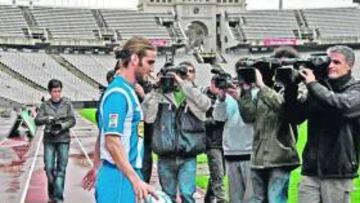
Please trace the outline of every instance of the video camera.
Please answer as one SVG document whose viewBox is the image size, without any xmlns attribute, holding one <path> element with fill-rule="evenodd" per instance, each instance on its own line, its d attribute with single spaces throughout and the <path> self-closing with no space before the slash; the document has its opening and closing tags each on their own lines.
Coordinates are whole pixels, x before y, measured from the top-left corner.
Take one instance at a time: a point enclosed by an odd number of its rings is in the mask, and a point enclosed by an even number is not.
<svg viewBox="0 0 360 203">
<path fill-rule="evenodd" d="M 307 58 L 303 59 L 299 58 L 293 59 L 288 59 L 282 60 L 282 66 L 276 70 L 276 80 L 281 82 L 285 84 L 297 84 L 303 79 L 300 74 L 299 71 L 303 68 L 307 68 L 311 69 L 314 73 L 315 77 L 318 79 L 322 79 L 327 77 L 327 69 L 330 63 L 330 58 L 326 55 L 322 54 L 320 55 L 312 55 Z"/>
<path fill-rule="evenodd" d="M 175 66 L 174 63 L 174 56 L 173 52 L 170 51 L 165 53 L 166 59 L 165 63 L 161 69 L 160 70 L 159 74 L 160 78 L 160 82 L 158 85 L 159 89 L 160 87 L 163 93 L 167 93 L 171 92 L 175 90 L 175 79 L 172 74 L 168 74 L 172 72 L 175 73 L 181 77 L 181 78 L 185 78 L 187 75 L 187 67 L 184 65 Z"/>
<path fill-rule="evenodd" d="M 309 57 L 305 58 L 297 58 L 279 59 L 271 57 L 260 58 L 256 59 L 246 59 L 237 63 L 236 66 L 236 71 L 238 75 L 239 81 L 243 81 L 246 83 L 254 83 L 256 79 L 255 68 L 259 70 L 262 75 L 265 84 L 270 84 L 276 82 L 274 81 L 280 82 L 286 85 L 291 83 L 297 84 L 303 79 L 299 73 L 299 70 L 304 67 L 312 69 L 316 78 L 323 78 L 327 77 L 327 68 L 330 63 L 330 58 L 326 54 L 320 53 L 322 54 L 314 54 Z"/>
<path fill-rule="evenodd" d="M 59 130 L 60 132 L 62 128 L 62 125 L 61 124 L 69 118 L 66 117 L 51 117 L 50 116 L 48 125 L 50 126 L 49 128 L 45 128 L 45 133 L 52 134 L 56 134 L 54 135 L 58 134 Z"/>
<path fill-rule="evenodd" d="M 212 68 L 211 73 L 215 74 L 215 79 L 214 77 L 215 82 L 215 86 L 220 89 L 226 89 L 230 87 L 232 87 L 233 82 L 232 78 L 230 74 L 225 72 L 224 70 L 220 69 L 213 69 Z"/>
<path fill-rule="evenodd" d="M 281 62 L 278 59 L 270 57 L 263 57 L 261 58 L 254 59 L 250 58 L 247 58 L 238 62 L 237 62 L 235 66 L 238 77 L 239 82 L 251 83 L 255 83 L 256 79 L 256 76 L 255 69 L 258 69 L 262 75 L 263 79 L 266 84 L 270 83 L 273 79 L 274 73 L 275 75 L 275 70 L 281 66 Z"/>
<path fill-rule="evenodd" d="M 160 83 L 159 85 L 163 92 L 163 93 L 167 93 L 171 92 L 175 90 L 175 79 L 173 75 L 169 74 L 170 73 L 172 72 L 177 74 L 178 75 L 182 78 L 185 78 L 187 75 L 187 67 L 183 65 L 179 65 L 181 66 L 175 66 L 163 67 L 160 71 Z"/>
</svg>

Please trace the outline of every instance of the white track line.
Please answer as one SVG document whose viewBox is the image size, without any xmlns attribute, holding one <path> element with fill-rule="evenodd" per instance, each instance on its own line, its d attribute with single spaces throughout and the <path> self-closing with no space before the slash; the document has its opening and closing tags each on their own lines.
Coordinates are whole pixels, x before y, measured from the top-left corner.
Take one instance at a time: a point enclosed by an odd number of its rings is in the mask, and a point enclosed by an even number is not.
<svg viewBox="0 0 360 203">
<path fill-rule="evenodd" d="M 88 162 L 91 166 L 92 168 L 93 166 L 93 162 L 88 155 L 88 154 L 81 143 L 78 137 L 73 131 L 74 130 L 70 130 L 71 133 L 74 138 L 75 136 L 75 139 L 79 145 L 84 154 L 84 155 L 86 158 Z"/>
<path fill-rule="evenodd" d="M 41 145 L 43 137 L 43 133 L 41 133 L 41 136 L 38 143 L 32 163 L 30 170 L 29 175 L 26 181 L 25 186 L 19 203 L 24 203 L 26 198 L 27 193 L 29 188 L 32 175 L 32 174 L 34 170 L 37 158 Z M 82 145 L 79 139 L 73 131 L 71 129 L 71 133 L 75 138 L 75 139 L 78 143 L 85 156 L 91 167 L 93 167 L 93 163 L 86 151 Z M 3 140 L 1 143 L 4 142 Z"/>
<path fill-rule="evenodd" d="M 32 175 L 33 171 L 34 170 L 37 158 L 39 152 L 43 137 L 43 133 L 41 133 L 41 136 L 38 143 L 37 148 L 35 152 L 34 156 L 30 170 L 29 175 L 26 180 L 24 189 L 22 193 L 21 200 L 20 198 L 20 203 L 24 203 L 25 201 L 26 196 L 28 191 L 28 187 L 29 188 Z"/>
</svg>

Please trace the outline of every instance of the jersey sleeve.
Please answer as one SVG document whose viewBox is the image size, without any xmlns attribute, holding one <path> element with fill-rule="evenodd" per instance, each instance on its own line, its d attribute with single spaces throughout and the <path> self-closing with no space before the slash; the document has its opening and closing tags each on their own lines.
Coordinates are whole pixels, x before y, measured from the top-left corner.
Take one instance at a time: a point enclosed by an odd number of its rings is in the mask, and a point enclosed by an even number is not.
<svg viewBox="0 0 360 203">
<path fill-rule="evenodd" d="M 117 92 L 112 92 L 105 100 L 103 106 L 103 131 L 104 135 L 106 135 L 110 134 L 115 135 L 122 136 L 124 132 L 124 128 L 128 109 L 128 106 L 126 97 L 124 94 Z"/>
</svg>

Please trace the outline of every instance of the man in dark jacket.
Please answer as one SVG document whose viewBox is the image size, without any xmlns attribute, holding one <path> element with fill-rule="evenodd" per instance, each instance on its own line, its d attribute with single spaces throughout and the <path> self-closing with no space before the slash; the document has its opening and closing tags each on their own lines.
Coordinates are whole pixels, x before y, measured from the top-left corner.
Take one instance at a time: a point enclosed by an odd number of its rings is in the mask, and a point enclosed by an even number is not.
<svg viewBox="0 0 360 203">
<path fill-rule="evenodd" d="M 302 176 L 304 176 L 299 187 L 299 203 L 311 202 L 316 203 L 322 202 L 325 203 L 345 203 L 350 202 L 350 193 L 352 190 L 352 179 L 358 176 L 357 172 L 359 165 L 360 128 L 359 124 L 360 114 L 360 83 L 351 76 L 351 70 L 354 64 L 355 56 L 353 50 L 346 46 L 334 46 L 327 49 L 327 54 L 331 61 L 328 67 L 328 79 L 317 81 L 313 72 L 309 69 L 305 69 L 300 72 L 308 90 L 308 96 L 305 102 L 298 102 L 294 104 L 291 117 L 299 123 L 308 118 L 308 137 L 303 156 Z"/>
<path fill-rule="evenodd" d="M 225 174 L 224 157 L 223 147 L 222 146 L 224 122 L 216 121 L 213 116 L 213 106 L 206 112 L 206 120 L 205 124 L 206 136 L 206 152 L 208 160 L 208 164 L 210 176 L 204 202 L 213 202 L 222 203 L 226 202 L 224 189 L 223 178 Z M 215 78 L 212 78 L 210 87 L 206 88 L 204 91 L 211 100 L 212 104 L 214 106 L 219 90 L 215 85 Z"/>
<path fill-rule="evenodd" d="M 63 202 L 63 196 L 64 186 L 69 149 L 70 139 L 70 128 L 74 127 L 76 122 L 72 105 L 68 99 L 61 97 L 62 85 L 61 81 L 53 79 L 48 82 L 48 88 L 51 98 L 48 100 L 43 102 L 40 108 L 40 110 L 35 119 L 36 125 L 45 125 L 44 134 L 44 159 L 45 169 L 48 181 L 48 190 L 49 202 L 57 202 L 55 203 Z"/>
</svg>

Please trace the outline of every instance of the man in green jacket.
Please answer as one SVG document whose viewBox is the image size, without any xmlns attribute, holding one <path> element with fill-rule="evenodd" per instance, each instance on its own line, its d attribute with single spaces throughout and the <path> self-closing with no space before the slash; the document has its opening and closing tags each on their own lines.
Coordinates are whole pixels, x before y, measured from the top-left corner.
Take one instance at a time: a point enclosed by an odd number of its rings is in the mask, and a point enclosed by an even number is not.
<svg viewBox="0 0 360 203">
<path fill-rule="evenodd" d="M 240 101 L 240 111 L 244 121 L 249 123 L 254 122 L 254 137 L 252 154 L 251 159 L 251 173 L 254 192 L 254 202 L 259 203 L 267 202 L 272 203 L 287 203 L 287 197 L 290 172 L 299 165 L 299 160 L 295 145 L 295 140 L 293 128 L 285 117 L 284 96 L 279 92 L 275 91 L 272 87 L 274 81 L 263 81 L 263 77 L 259 70 L 255 69 L 256 81 L 255 85 L 260 89 L 256 96 L 252 98 L 250 90 L 250 84 L 244 84 Z M 280 48 L 274 51 L 277 58 L 289 58 L 292 54 L 295 58 L 297 56 L 292 53 L 296 53 L 292 48 Z"/>
<path fill-rule="evenodd" d="M 44 134 L 44 161 L 48 184 L 48 190 L 49 202 L 53 202 L 58 203 L 63 202 L 63 195 L 67 163 L 68 159 L 70 139 L 70 128 L 74 127 L 76 122 L 72 105 L 69 99 L 61 97 L 62 85 L 61 80 L 53 79 L 48 82 L 48 88 L 51 98 L 41 104 L 40 110 L 35 119 L 36 125 L 45 125 Z"/>
</svg>

